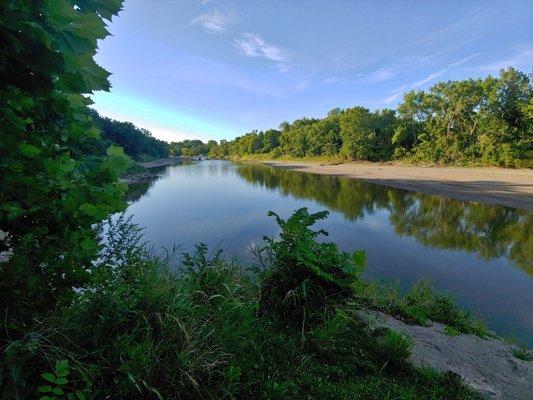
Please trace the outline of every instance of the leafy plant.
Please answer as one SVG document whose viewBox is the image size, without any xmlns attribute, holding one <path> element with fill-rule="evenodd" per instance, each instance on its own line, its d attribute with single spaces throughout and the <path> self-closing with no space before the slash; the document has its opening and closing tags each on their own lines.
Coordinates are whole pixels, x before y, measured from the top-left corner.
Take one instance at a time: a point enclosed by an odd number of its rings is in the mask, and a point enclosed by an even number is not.
<svg viewBox="0 0 533 400">
<path fill-rule="evenodd" d="M 281 230 L 279 241 L 265 237 L 265 245 L 262 250 L 271 265 L 262 283 L 261 292 L 261 309 L 263 313 L 273 314 L 289 323 L 298 322 L 303 328 L 306 318 L 312 320 L 315 316 L 319 316 L 330 301 L 339 301 L 353 294 L 361 271 L 365 262 L 365 255 L 361 250 L 351 254 L 340 252 L 335 243 L 321 243 L 316 240 L 318 236 L 328 234 L 323 230 L 315 231 L 309 228 L 318 221 L 324 219 L 328 214 L 327 210 L 310 215 L 306 207 L 297 210 L 285 221 L 273 212 L 269 212 L 268 216 L 274 216 Z"/>
<path fill-rule="evenodd" d="M 41 395 L 38 400 L 57 400 L 61 399 L 76 400 L 86 400 L 86 390 L 75 390 L 68 378 L 70 372 L 68 360 L 58 360 L 55 364 L 54 369 L 50 372 L 45 372 L 41 374 L 44 384 L 38 387 L 38 391 Z"/>
<path fill-rule="evenodd" d="M 75 2 L 64 0 L 33 1 L 27 0 L 8 0 L 0 2 L 0 35 L 2 42 L 0 49 L 0 123 L 2 127 L 0 138 L 0 227 L 7 235 L 0 243 L 0 251 L 10 250 L 9 260 L 0 264 L 0 301 L 5 328 L 0 331 L 0 345 L 23 336 L 35 315 L 43 316 L 59 302 L 71 300 L 74 287 L 79 287 L 87 280 L 92 261 L 98 252 L 96 234 L 92 226 L 123 206 L 121 199 L 124 188 L 117 180 L 120 169 L 127 164 L 127 158 L 119 148 L 111 147 L 103 157 L 87 162 L 86 151 L 100 136 L 86 108 L 92 102 L 86 95 L 94 91 L 109 89 L 108 73 L 93 60 L 98 40 L 108 36 L 104 19 L 109 20 L 121 9 L 122 0 L 90 0 Z"/>
</svg>

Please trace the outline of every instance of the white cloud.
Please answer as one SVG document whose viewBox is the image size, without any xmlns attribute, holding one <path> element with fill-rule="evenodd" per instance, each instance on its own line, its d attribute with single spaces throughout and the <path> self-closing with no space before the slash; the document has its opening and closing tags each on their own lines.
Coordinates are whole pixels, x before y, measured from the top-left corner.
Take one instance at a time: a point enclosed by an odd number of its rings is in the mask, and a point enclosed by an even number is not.
<svg viewBox="0 0 533 400">
<path fill-rule="evenodd" d="M 240 51 L 243 54 L 250 57 L 260 57 L 276 62 L 275 67 L 281 72 L 287 72 L 289 68 L 288 63 L 291 57 L 290 54 L 281 48 L 267 42 L 255 34 L 248 33 L 244 33 L 243 38 L 234 40 L 235 45 Z"/>
<path fill-rule="evenodd" d="M 431 74 L 425 78 L 419 81 L 414 82 L 411 86 L 411 88 L 417 88 L 429 82 L 442 75 L 446 72 L 446 69 L 443 69 Z"/>
<path fill-rule="evenodd" d="M 457 67 L 467 62 L 468 61 L 481 55 L 483 53 L 474 53 L 456 62 L 449 64 L 449 66 L 450 68 Z"/>
<path fill-rule="evenodd" d="M 366 83 L 377 83 L 382 82 L 391 78 L 396 74 L 391 70 L 389 69 L 379 69 L 381 70 L 374 71 L 363 76 L 360 80 L 361 82 Z"/>
<path fill-rule="evenodd" d="M 191 24 L 195 25 L 196 24 L 200 25 L 209 33 L 215 33 L 213 34 L 221 33 L 225 31 L 228 24 L 230 22 L 231 16 L 227 14 L 224 14 L 216 10 L 209 13 L 205 13 L 200 15 L 192 20 Z"/>
<path fill-rule="evenodd" d="M 400 97 L 403 93 L 402 91 L 398 91 L 384 98 L 380 99 L 376 101 L 372 101 L 372 103 L 383 105 L 387 105 L 391 103 Z"/>
</svg>

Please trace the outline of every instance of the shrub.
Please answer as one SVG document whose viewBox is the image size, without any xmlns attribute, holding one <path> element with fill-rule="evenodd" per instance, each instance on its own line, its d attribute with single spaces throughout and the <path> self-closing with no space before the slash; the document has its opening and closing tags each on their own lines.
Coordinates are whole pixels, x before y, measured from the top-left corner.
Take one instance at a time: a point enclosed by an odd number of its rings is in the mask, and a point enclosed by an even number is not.
<svg viewBox="0 0 533 400">
<path fill-rule="evenodd" d="M 267 238 L 263 249 L 271 266 L 262 282 L 260 304 L 261 312 L 275 316 L 286 323 L 297 323 L 303 327 L 305 320 L 311 321 L 316 317 L 320 317 L 330 302 L 337 303 L 352 295 L 365 261 L 364 253 L 360 251 L 351 254 L 340 252 L 335 243 L 320 243 L 316 240 L 319 235 L 328 235 L 324 230 L 314 231 L 309 228 L 317 221 L 323 219 L 328 215 L 327 211 L 309 214 L 307 208 L 301 208 L 285 221 L 272 211 L 267 214 L 275 217 L 281 231 L 279 241 Z"/>
</svg>

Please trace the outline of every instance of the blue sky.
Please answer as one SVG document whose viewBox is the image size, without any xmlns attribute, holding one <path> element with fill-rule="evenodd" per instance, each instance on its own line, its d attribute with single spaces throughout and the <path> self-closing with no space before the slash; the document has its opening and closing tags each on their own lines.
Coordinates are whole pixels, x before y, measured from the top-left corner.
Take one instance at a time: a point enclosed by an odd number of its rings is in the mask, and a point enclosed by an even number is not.
<svg viewBox="0 0 533 400">
<path fill-rule="evenodd" d="M 329 0 L 325 1 L 141 0 L 126 0 L 122 11 L 108 27 L 112 35 L 102 41 L 96 60 L 111 73 L 111 93 L 99 92 L 93 95 L 94 106 L 101 114 L 149 129 L 157 137 L 170 141 L 188 138 L 213 139 L 231 138 L 254 129 L 276 128 L 282 122 L 305 116 L 322 117 L 332 108 L 362 105 L 371 108 L 394 108 L 407 90 L 427 88 L 439 81 L 497 74 L 500 68 L 514 66 L 528 73 L 533 72 L 533 1 L 367 1 Z"/>
</svg>

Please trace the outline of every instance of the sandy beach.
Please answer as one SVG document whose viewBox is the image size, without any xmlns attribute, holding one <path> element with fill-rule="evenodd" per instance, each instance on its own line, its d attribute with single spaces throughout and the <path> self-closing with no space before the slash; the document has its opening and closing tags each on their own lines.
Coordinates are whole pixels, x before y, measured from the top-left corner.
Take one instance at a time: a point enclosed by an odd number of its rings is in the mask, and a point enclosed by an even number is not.
<svg viewBox="0 0 533 400">
<path fill-rule="evenodd" d="M 304 162 L 260 161 L 261 163 L 278 168 L 282 168 L 311 173 L 340 176 L 355 179 L 359 179 L 383 185 L 435 195 L 441 195 L 461 200 L 474 201 L 494 205 L 498 204 L 533 211 L 533 169 L 512 169 L 488 167 L 475 168 L 465 167 L 430 167 L 361 163 L 352 163 L 332 165 L 326 165 L 318 163 Z"/>
</svg>

